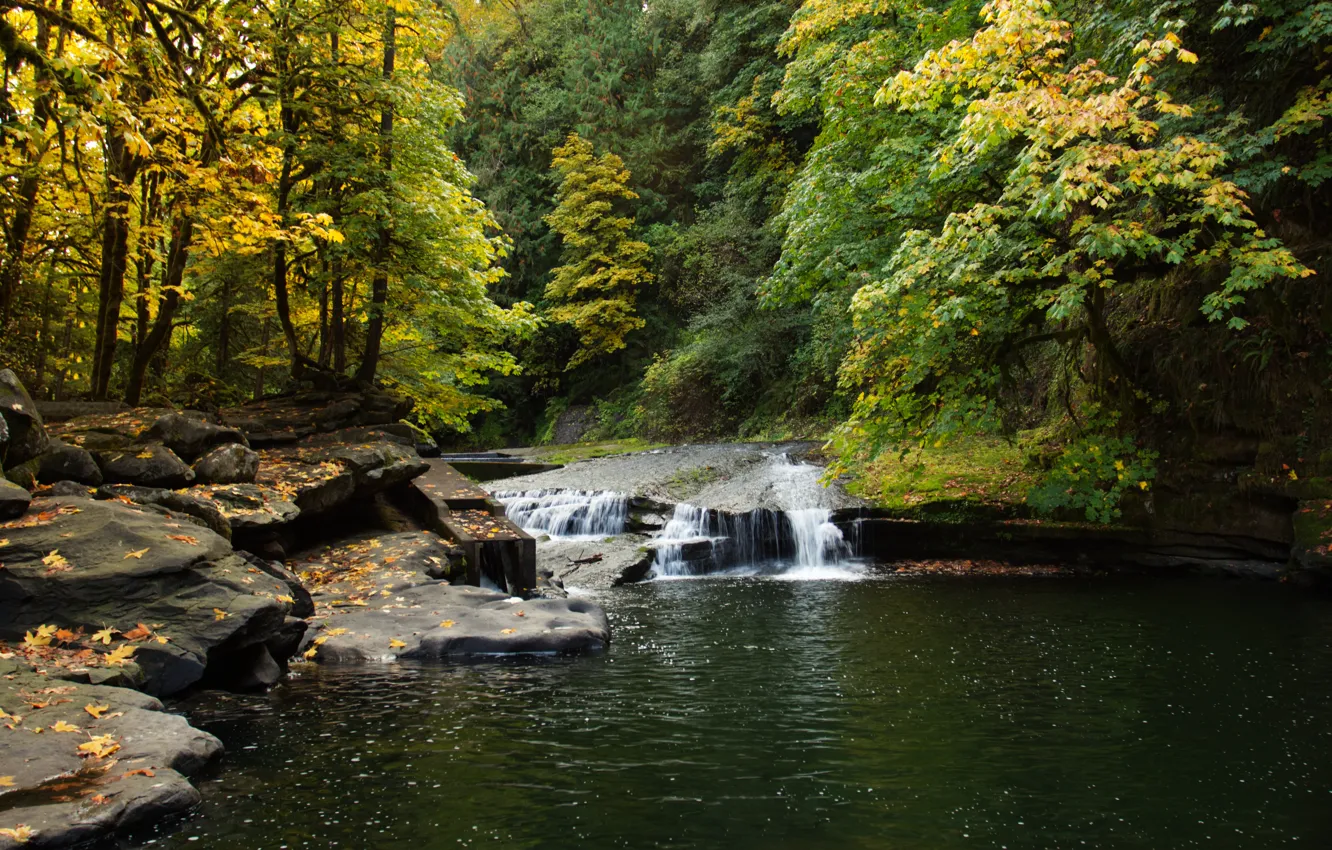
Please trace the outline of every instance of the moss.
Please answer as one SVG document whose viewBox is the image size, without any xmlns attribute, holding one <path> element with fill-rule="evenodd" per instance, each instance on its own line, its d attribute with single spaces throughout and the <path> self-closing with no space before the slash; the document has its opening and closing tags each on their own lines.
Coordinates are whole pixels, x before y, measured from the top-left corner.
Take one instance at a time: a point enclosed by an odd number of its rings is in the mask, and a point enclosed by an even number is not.
<svg viewBox="0 0 1332 850">
<path fill-rule="evenodd" d="M 878 508 L 909 517 L 960 521 L 982 517 L 1026 515 L 1025 494 L 1036 477 L 1025 461 L 1025 453 L 1021 444 L 996 437 L 974 436 L 959 439 L 943 446 L 923 449 L 903 458 L 883 456 L 862 468 L 847 488 Z"/>
<path fill-rule="evenodd" d="M 551 446 L 543 446 L 524 452 L 524 457 L 529 461 L 559 464 L 567 464 L 582 460 L 649 450 L 662 447 L 667 444 L 649 442 L 641 439 L 633 438 L 599 442 Z"/>
</svg>

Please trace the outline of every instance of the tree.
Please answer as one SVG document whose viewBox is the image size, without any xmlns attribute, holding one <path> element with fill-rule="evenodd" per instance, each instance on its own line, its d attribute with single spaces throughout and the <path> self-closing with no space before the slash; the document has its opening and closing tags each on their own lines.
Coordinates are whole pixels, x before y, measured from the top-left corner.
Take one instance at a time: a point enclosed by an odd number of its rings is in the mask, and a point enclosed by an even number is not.
<svg viewBox="0 0 1332 850">
<path fill-rule="evenodd" d="M 556 305 L 547 311 L 552 320 L 572 325 L 579 335 L 580 347 L 565 368 L 571 370 L 594 359 L 625 348 L 625 337 L 646 324 L 634 313 L 638 292 L 655 278 L 649 270 L 650 255 L 647 243 L 630 238 L 634 220 L 616 209 L 639 197 L 629 186 L 630 174 L 620 157 L 608 152 L 597 158 L 591 143 L 575 133 L 553 152 L 552 168 L 561 176 L 556 208 L 545 220 L 563 239 L 562 265 L 554 270 L 544 294 Z"/>
</svg>

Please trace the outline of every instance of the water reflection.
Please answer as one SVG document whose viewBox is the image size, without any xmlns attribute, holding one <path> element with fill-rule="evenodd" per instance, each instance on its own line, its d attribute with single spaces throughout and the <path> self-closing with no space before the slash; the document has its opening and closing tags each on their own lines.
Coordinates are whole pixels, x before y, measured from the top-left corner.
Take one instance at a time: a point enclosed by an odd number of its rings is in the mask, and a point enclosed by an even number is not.
<svg viewBox="0 0 1332 850">
<path fill-rule="evenodd" d="M 1238 583 L 1057 579 L 778 581 L 750 578 L 648 583 L 603 596 L 612 616 L 615 642 L 606 654 L 589 658 L 343 671 L 315 669 L 263 697 L 203 696 L 187 707 L 192 718 L 228 743 L 227 762 L 204 785 L 203 809 L 172 827 L 133 837 L 127 846 L 245 848 L 309 847 L 700 848 L 1128 848 L 1328 846 L 1332 839 L 1332 604 L 1281 587 Z"/>
</svg>

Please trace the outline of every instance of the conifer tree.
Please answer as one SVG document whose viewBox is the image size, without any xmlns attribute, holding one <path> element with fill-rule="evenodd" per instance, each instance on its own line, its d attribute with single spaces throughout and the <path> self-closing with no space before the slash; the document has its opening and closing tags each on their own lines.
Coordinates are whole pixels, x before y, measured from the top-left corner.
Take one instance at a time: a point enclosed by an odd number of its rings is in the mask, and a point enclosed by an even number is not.
<svg viewBox="0 0 1332 850">
<path fill-rule="evenodd" d="M 609 152 L 597 158 L 591 143 L 575 133 L 569 136 L 565 144 L 555 149 L 552 166 L 562 177 L 556 198 L 557 207 L 544 221 L 563 238 L 562 265 L 554 269 L 544 295 L 555 305 L 547 312 L 551 319 L 574 326 L 581 344 L 565 368 L 571 370 L 597 357 L 624 349 L 626 336 L 646 324 L 634 313 L 638 290 L 653 280 L 649 266 L 649 245 L 632 237 L 633 219 L 621 213 L 624 203 L 639 198 L 628 186 L 630 174 L 620 157 Z"/>
</svg>

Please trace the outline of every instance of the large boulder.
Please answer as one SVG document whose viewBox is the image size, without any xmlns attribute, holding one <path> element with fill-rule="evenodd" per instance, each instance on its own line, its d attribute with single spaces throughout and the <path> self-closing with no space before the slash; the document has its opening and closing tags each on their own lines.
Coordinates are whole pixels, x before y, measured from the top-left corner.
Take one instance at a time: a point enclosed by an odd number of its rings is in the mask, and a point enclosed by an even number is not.
<svg viewBox="0 0 1332 850">
<path fill-rule="evenodd" d="M 285 585 L 237 557 L 223 538 L 203 528 L 165 516 L 159 510 L 120 503 L 63 497 L 37 500 L 25 519 L 0 524 L 0 535 L 9 541 L 4 548 L 5 569 L 0 571 L 0 639 L 23 640 L 26 633 L 46 624 L 90 634 L 109 627 L 129 633 L 139 624 L 151 624 L 152 637 L 136 643 L 133 661 L 143 673 L 142 687 L 152 694 L 173 694 L 201 680 L 208 670 L 220 684 L 226 684 L 225 673 L 248 647 L 278 638 L 292 605 Z"/>
<path fill-rule="evenodd" d="M 68 846 L 186 811 L 199 803 L 200 795 L 182 775 L 198 771 L 223 751 L 216 737 L 191 727 L 183 717 L 164 712 L 162 704 L 152 697 L 127 689 L 50 680 L 15 660 L 0 660 L 0 708 L 10 715 L 0 733 L 7 787 L 0 787 L 0 829 L 14 830 L 15 837 L 0 833 L 0 850 L 21 846 L 35 848 Z"/>
<path fill-rule="evenodd" d="M 161 444 L 141 444 L 122 449 L 93 452 L 106 482 L 132 484 L 141 486 L 173 489 L 186 486 L 194 479 L 194 473 L 172 450 Z"/>
<path fill-rule="evenodd" d="M 0 520 L 6 520 L 21 516 L 27 511 L 31 500 L 30 494 L 26 489 L 0 477 Z"/>
<path fill-rule="evenodd" d="M 183 515 L 202 527 L 207 528 L 227 540 L 231 539 L 231 524 L 211 499 L 204 498 L 189 490 L 178 491 L 124 484 L 111 484 L 97 488 L 96 498 L 158 507 L 168 512 Z"/>
<path fill-rule="evenodd" d="M 95 487 L 103 483 L 103 474 L 95 459 L 89 451 L 81 447 L 69 445 L 58 439 L 52 439 L 48 450 L 40 456 L 37 477 L 38 481 L 45 484 L 53 484 L 59 481 L 73 481 Z"/>
<path fill-rule="evenodd" d="M 192 462 L 217 446 L 232 444 L 248 445 L 245 437 L 238 429 L 217 425 L 191 415 L 177 413 L 171 413 L 160 416 L 142 437 L 146 441 L 161 442 L 186 462 Z"/>
<path fill-rule="evenodd" d="M 376 390 L 359 392 L 309 392 L 269 399 L 221 411 L 222 423 L 238 428 L 248 436 L 252 447 L 286 445 L 313 434 L 329 432 L 351 427 L 387 425 L 402 420 L 410 411 L 413 403 L 409 400 Z"/>
<path fill-rule="evenodd" d="M 235 443 L 220 446 L 211 450 L 193 465 L 196 481 L 201 484 L 221 484 L 252 483 L 257 475 L 260 462 L 260 455 L 241 444 Z"/>
<path fill-rule="evenodd" d="M 13 371 L 0 368 L 0 418 L 4 419 L 8 436 L 7 441 L 0 441 L 0 446 L 4 451 L 4 457 L 0 459 L 7 468 L 20 465 L 37 458 L 47 449 L 49 439 L 40 414 L 34 402 Z"/>
</svg>

